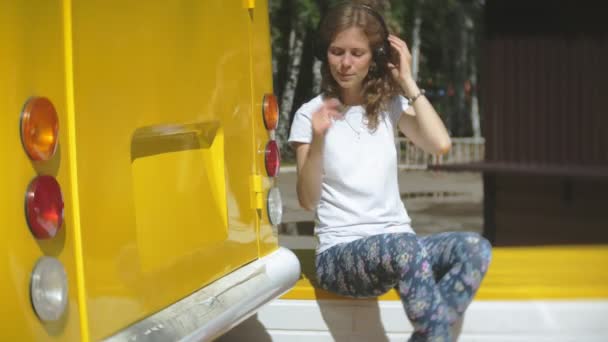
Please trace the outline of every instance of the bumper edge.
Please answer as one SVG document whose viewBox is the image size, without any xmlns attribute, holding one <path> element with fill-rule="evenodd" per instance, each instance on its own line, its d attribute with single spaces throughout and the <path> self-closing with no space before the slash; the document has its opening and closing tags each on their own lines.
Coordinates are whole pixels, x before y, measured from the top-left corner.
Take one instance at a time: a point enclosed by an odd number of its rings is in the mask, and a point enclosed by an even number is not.
<svg viewBox="0 0 608 342">
<path fill-rule="evenodd" d="M 248 264 L 219 279 L 176 303 L 128 327 L 105 340 L 113 342 L 118 341 L 205 341 L 214 339 L 227 331 L 255 313 L 265 304 L 280 296 L 294 286 L 300 275 L 300 263 L 294 253 L 283 247 L 281 247 L 272 253 Z"/>
</svg>

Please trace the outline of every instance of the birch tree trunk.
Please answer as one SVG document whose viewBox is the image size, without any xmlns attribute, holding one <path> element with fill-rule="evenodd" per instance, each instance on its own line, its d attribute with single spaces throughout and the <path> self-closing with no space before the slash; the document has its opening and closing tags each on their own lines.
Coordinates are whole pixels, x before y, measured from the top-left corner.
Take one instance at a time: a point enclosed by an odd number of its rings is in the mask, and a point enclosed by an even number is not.
<svg viewBox="0 0 608 342">
<path fill-rule="evenodd" d="M 471 50 L 476 52 L 472 55 L 471 68 L 471 73 L 470 77 L 471 83 L 471 121 L 473 136 L 477 138 L 482 137 L 480 118 L 478 95 L 478 69 L 477 69 L 479 58 L 478 51 L 475 46 L 478 42 L 477 39 L 471 39 Z M 472 37 L 477 37 L 476 32 L 477 26 L 475 25 L 485 4 L 485 0 L 477 0 L 470 5 L 469 15 L 470 21 L 470 25 L 468 28 Z M 473 16 L 477 20 L 472 20 Z"/>
<path fill-rule="evenodd" d="M 470 118 L 469 115 L 465 97 L 465 91 L 464 87 L 466 80 L 469 75 L 468 69 L 470 65 L 469 60 L 469 38 L 470 40 L 469 28 L 472 24 L 472 21 L 464 5 L 460 4 L 456 11 L 458 17 L 459 31 L 459 49 L 456 61 L 456 86 L 455 84 L 456 96 L 456 128 L 454 133 L 458 136 L 465 136 L 470 134 L 469 129 L 470 127 L 468 122 Z"/>
<path fill-rule="evenodd" d="M 319 94 L 321 90 L 321 70 L 322 62 L 316 59 L 315 60 L 313 64 L 313 94 Z"/>
<path fill-rule="evenodd" d="M 411 48 L 412 60 L 412 75 L 414 80 L 418 80 L 419 67 L 420 61 L 420 47 L 421 43 L 420 30 L 422 22 L 421 10 L 424 0 L 419 0 L 415 2 L 415 6 L 414 13 L 415 13 L 413 29 L 412 34 L 412 44 Z"/>
<path fill-rule="evenodd" d="M 277 128 L 277 141 L 285 157 L 289 157 L 291 153 L 287 149 L 287 141 L 289 133 L 290 121 L 290 114 L 293 109 L 293 103 L 300 70 L 301 59 L 303 50 L 303 38 L 299 32 L 297 32 L 297 25 L 294 25 L 290 32 L 289 41 L 289 54 L 287 72 L 287 76 L 280 101 L 280 117 L 279 124 Z"/>
<path fill-rule="evenodd" d="M 472 126 L 473 136 L 477 138 L 481 136 L 480 117 L 478 100 L 477 93 L 477 66 L 475 60 L 471 65 L 471 74 L 470 78 L 471 82 L 471 122 Z"/>
</svg>

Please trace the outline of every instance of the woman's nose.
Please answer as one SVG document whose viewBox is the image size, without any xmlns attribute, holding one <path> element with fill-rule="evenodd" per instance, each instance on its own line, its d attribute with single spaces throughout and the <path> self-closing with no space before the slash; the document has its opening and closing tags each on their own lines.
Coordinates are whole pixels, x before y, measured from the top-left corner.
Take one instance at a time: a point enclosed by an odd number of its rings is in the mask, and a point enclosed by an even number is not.
<svg viewBox="0 0 608 342">
<path fill-rule="evenodd" d="M 344 54 L 342 58 L 342 59 L 341 63 L 342 67 L 347 68 L 351 66 L 353 61 L 351 56 L 347 54 Z"/>
</svg>

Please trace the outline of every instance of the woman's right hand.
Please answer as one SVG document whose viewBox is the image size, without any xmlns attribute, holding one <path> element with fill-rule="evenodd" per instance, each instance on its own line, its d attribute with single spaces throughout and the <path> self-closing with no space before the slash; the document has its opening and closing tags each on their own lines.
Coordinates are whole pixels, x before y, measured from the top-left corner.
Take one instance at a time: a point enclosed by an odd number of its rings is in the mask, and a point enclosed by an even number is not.
<svg viewBox="0 0 608 342">
<path fill-rule="evenodd" d="M 322 105 L 317 111 L 312 114 L 312 126 L 314 135 L 320 137 L 324 137 L 327 131 L 332 124 L 332 121 L 338 119 L 343 119 L 343 115 L 340 111 L 342 105 L 339 100 L 334 98 L 331 98 L 324 101 Z"/>
</svg>

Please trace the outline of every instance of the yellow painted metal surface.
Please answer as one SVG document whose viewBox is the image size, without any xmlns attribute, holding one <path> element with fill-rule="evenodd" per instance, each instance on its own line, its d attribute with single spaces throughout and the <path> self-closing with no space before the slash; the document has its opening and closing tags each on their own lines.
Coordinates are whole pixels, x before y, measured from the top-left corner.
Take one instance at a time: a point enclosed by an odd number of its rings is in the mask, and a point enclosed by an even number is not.
<svg viewBox="0 0 608 342">
<path fill-rule="evenodd" d="M 34 1 L 0 1 L 0 40 L 2 44 L 0 51 L 0 159 L 2 163 L 0 169 L 0 289 L 2 300 L 0 307 L 0 341 L 78 341 L 82 339 L 79 320 L 80 315 L 77 292 L 77 272 L 75 264 L 75 233 L 74 208 L 71 194 L 73 183 L 70 182 L 68 124 L 68 108 L 66 91 L 62 1 Z M 27 98 L 34 95 L 49 97 L 58 112 L 60 129 L 59 146 L 54 159 L 48 162 L 31 162 L 26 155 L 20 142 L 19 119 L 21 110 Z M 28 183 L 38 174 L 47 174 L 55 176 L 61 186 L 65 203 L 64 224 L 60 233 L 51 240 L 37 241 L 29 231 L 24 213 L 24 197 Z M 68 277 L 69 297 L 67 312 L 60 321 L 52 323 L 42 323 L 35 314 L 31 306 L 29 290 L 31 272 L 38 258 L 45 255 L 58 258 L 64 266 Z"/>
<path fill-rule="evenodd" d="M 251 9 L 255 8 L 255 0 L 243 0 L 243 4 L 244 8 Z"/>
<path fill-rule="evenodd" d="M 0 3 L 0 38 L 4 45 L 0 57 L 0 157 L 12 165 L 0 169 L 0 206 L 3 262 L 0 266 L 1 291 L 9 295 L 3 304 L 0 336 L 15 340 L 97 340 L 112 334 L 186 296 L 214 280 L 278 247 L 276 232 L 267 220 L 266 195 L 274 181 L 265 176 L 264 147 L 271 136 L 262 124 L 262 95 L 272 92 L 268 11 L 266 1 L 196 1 L 137 4 L 109 1 L 60 0 L 42 3 L 31 1 L 5 2 Z M 60 117 L 60 146 L 56 157 L 52 162 L 31 164 L 21 147 L 19 137 L 19 111 L 28 97 L 34 95 L 48 96 L 55 105 Z M 28 230 L 23 211 L 23 196 L 28 183 L 38 173 L 55 175 L 62 186 L 66 205 L 64 230 L 53 241 L 37 242 Z M 69 278 L 70 300 L 66 318 L 57 324 L 41 324 L 29 304 L 29 274 L 36 260 L 43 255 L 57 256 L 64 264 Z"/>
<path fill-rule="evenodd" d="M 273 93 L 272 78 L 267 76 L 272 74 L 269 14 L 267 1 L 256 1 L 254 9 L 249 11 L 250 29 L 250 38 L 252 81 L 252 97 L 254 121 L 254 130 L 255 134 L 253 144 L 257 163 L 255 173 L 261 176 L 262 188 L 261 194 L 257 200 L 262 200 L 262 208 L 257 211 L 257 217 L 259 229 L 259 250 L 260 256 L 266 255 L 277 249 L 278 243 L 278 234 L 277 227 L 270 224 L 268 216 L 267 199 L 268 190 L 278 182 L 277 177 L 273 178 L 267 177 L 264 162 L 264 156 L 265 146 L 271 137 L 270 132 L 266 130 L 262 119 L 262 106 L 264 94 Z"/>
<path fill-rule="evenodd" d="M 93 2 L 75 0 L 72 7 L 75 122 L 86 292 L 91 338 L 95 340 L 109 335 L 181 298 L 258 256 L 258 245 L 256 232 L 257 214 L 250 204 L 250 176 L 256 172 L 252 109 L 250 39 L 251 12 L 238 1 L 199 1 L 132 4 L 116 1 Z M 259 75 L 268 86 L 271 76 Z"/>
<path fill-rule="evenodd" d="M 512 248 L 494 248 L 492 262 L 489 270 L 476 296 L 476 300 L 506 300 L 577 299 L 608 299 L 608 245 L 599 245 L 597 246 L 567 246 Z M 300 257 L 304 272 L 302 277 L 293 289 L 281 298 L 286 299 L 344 299 L 344 298 L 313 287 L 310 281 L 314 267 L 314 251 L 309 252 L 295 251 Z M 399 300 L 398 294 L 393 290 L 377 299 L 382 300 Z"/>
</svg>

